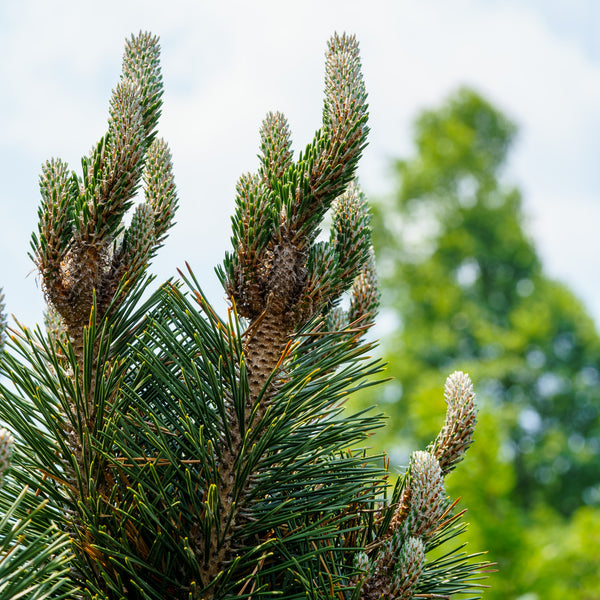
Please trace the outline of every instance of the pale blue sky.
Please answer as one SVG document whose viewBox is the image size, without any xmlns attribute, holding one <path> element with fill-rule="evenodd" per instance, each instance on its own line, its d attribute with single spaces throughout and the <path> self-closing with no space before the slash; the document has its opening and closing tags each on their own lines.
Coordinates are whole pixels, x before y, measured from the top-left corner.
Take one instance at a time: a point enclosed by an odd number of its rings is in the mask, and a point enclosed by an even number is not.
<svg viewBox="0 0 600 600">
<path fill-rule="evenodd" d="M 228 248 L 235 183 L 241 172 L 256 168 L 259 124 L 267 110 L 283 110 L 290 120 L 296 151 L 304 147 L 319 126 L 322 99 L 323 57 L 326 40 L 334 30 L 355 32 L 361 44 L 365 76 L 370 97 L 371 139 L 358 173 L 365 189 L 371 196 L 392 191 L 389 161 L 410 151 L 411 122 L 420 109 L 437 104 L 460 85 L 472 85 L 511 116 L 522 127 L 506 176 L 523 190 L 528 225 L 548 272 L 572 286 L 600 324 L 600 276 L 597 264 L 600 253 L 600 171 L 597 166 L 600 149 L 600 3 L 594 0 L 424 0 L 418 3 L 407 0 L 342 0 L 194 2 L 190 0 L 123 0 L 87 1 L 5 0 L 0 3 L 0 215 L 2 219 L 0 278 L 9 311 L 29 325 L 40 319 L 43 305 L 33 266 L 27 255 L 39 200 L 37 183 L 41 162 L 58 155 L 78 170 L 80 158 L 104 132 L 110 91 L 118 79 L 124 38 L 134 31 L 149 30 L 161 37 L 165 89 L 163 117 L 158 131 L 171 144 L 181 201 L 178 223 L 152 268 L 163 280 L 189 261 L 213 301 L 223 297 L 212 270 Z"/>
</svg>

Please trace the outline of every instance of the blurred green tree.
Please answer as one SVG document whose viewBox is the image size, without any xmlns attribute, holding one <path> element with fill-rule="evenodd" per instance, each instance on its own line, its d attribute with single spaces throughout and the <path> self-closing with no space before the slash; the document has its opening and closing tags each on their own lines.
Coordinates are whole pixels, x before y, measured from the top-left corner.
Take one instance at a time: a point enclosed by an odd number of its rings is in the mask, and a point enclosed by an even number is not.
<svg viewBox="0 0 600 600">
<path fill-rule="evenodd" d="M 476 546 L 490 548 L 490 558 L 497 561 L 503 574 L 492 582 L 490 597 L 507 598 L 523 593 L 541 572 L 530 564 L 541 559 L 532 536 L 548 518 L 563 532 L 570 527 L 569 517 L 584 504 L 591 505 L 587 519 L 600 514 L 593 506 L 600 502 L 600 389 L 599 383 L 600 339 L 584 307 L 565 286 L 547 277 L 525 228 L 520 192 L 503 181 L 503 168 L 518 129 L 508 118 L 472 90 L 461 89 L 439 108 L 423 112 L 415 122 L 415 156 L 395 163 L 399 186 L 394 197 L 375 206 L 374 240 L 382 283 L 384 311 L 395 325 L 382 341 L 395 380 L 383 394 L 392 424 L 374 444 L 396 448 L 391 461 L 405 463 L 408 448 L 430 438 L 444 409 L 438 390 L 444 373 L 457 368 L 472 373 L 478 389 L 481 412 L 477 446 L 459 476 L 461 494 L 470 507 L 471 537 Z M 529 564 L 529 580 L 523 575 L 526 556 Z"/>
<path fill-rule="evenodd" d="M 375 241 L 379 255 L 387 309 L 397 317 L 400 326 L 384 341 L 387 353 L 394 356 L 392 373 L 402 385 L 392 386 L 388 395 L 390 414 L 403 434 L 427 440 L 438 418 L 429 411 L 438 404 L 439 374 L 455 368 L 468 369 L 478 381 L 481 400 L 502 409 L 503 417 L 509 421 L 508 435 L 500 450 L 513 461 L 516 471 L 515 493 L 522 506 L 531 506 L 540 499 L 567 515 L 583 503 L 599 499 L 600 469 L 597 452 L 600 447 L 600 389 L 599 385 L 600 341 L 590 317 L 568 289 L 544 275 L 536 251 L 524 228 L 520 192 L 503 184 L 500 175 L 517 129 L 509 120 L 477 94 L 463 88 L 440 109 L 423 113 L 416 122 L 416 156 L 396 163 L 400 186 L 392 205 L 381 203 L 375 218 Z M 409 419 L 397 421 L 407 408 Z"/>
</svg>

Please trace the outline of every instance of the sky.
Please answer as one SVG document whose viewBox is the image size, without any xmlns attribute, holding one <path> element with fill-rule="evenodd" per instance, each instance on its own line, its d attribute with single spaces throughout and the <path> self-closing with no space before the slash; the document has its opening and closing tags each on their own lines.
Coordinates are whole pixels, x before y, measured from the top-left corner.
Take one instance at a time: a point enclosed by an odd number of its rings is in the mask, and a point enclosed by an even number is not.
<svg viewBox="0 0 600 600">
<path fill-rule="evenodd" d="M 213 270 L 228 249 L 237 177 L 258 167 L 259 126 L 269 110 L 283 111 L 290 123 L 296 152 L 304 148 L 320 125 L 326 41 L 334 31 L 354 33 L 359 39 L 370 108 L 370 141 L 358 170 L 361 185 L 372 198 L 393 193 L 392 160 L 411 154 L 412 121 L 421 110 L 437 106 L 461 85 L 472 86 L 516 122 L 520 132 L 504 177 L 522 190 L 528 228 L 549 275 L 571 286 L 600 325 L 600 234 L 600 168 L 600 3 L 595 0 L 384 0 L 310 0 L 197 1 L 187 0 L 104 0 L 100 2 L 64 0 L 0 1 L 0 278 L 8 311 L 29 326 L 42 319 L 43 292 L 28 254 L 31 232 L 36 229 L 39 200 L 38 178 L 43 161 L 58 156 L 79 172 L 81 159 L 105 132 L 110 94 L 119 77 L 124 40 L 135 32 L 148 30 L 160 37 L 165 94 L 159 133 L 171 146 L 180 201 L 177 223 L 151 269 L 163 281 L 189 262 L 210 300 L 224 307 L 223 294 Z"/>
</svg>

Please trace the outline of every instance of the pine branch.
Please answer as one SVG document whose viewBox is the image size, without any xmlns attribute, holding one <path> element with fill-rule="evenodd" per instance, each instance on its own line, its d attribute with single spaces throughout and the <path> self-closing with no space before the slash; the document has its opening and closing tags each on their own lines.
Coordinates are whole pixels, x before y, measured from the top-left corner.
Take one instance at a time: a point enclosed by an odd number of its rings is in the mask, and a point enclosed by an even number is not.
<svg viewBox="0 0 600 600">
<path fill-rule="evenodd" d="M 38 234 L 32 236 L 32 257 L 41 273 L 47 300 L 60 315 L 65 329 L 81 359 L 83 335 L 94 301 L 98 318 L 103 318 L 125 276 L 132 287 L 142 275 L 149 261 L 163 242 L 171 224 L 177 203 L 169 151 L 162 140 L 155 140 L 154 130 L 160 113 L 162 90 L 158 39 L 142 33 L 128 40 L 123 65 L 123 74 L 112 95 L 107 133 L 92 150 L 90 156 L 82 158 L 83 178 L 78 178 L 61 160 L 52 160 L 45 165 L 40 183 L 42 202 L 39 212 Z M 123 217 L 131 205 L 144 176 L 146 187 L 146 206 L 123 235 Z M 149 220 L 154 220 L 155 233 L 149 234 Z M 140 219 L 142 213 L 146 215 L 145 226 Z"/>
<path fill-rule="evenodd" d="M 229 462 L 239 460 L 244 451 L 244 432 L 254 430 L 257 444 L 265 443 L 268 427 L 264 422 L 275 409 L 273 403 L 283 383 L 283 371 L 293 355 L 293 334 L 307 325 L 313 317 L 335 305 L 361 272 L 370 247 L 368 214 L 364 207 L 364 199 L 355 186 L 342 195 L 353 178 L 358 158 L 366 142 L 366 97 L 355 38 L 345 36 L 333 36 L 328 48 L 326 68 L 323 128 L 316 136 L 315 141 L 295 163 L 292 158 L 289 128 L 283 115 L 270 113 L 264 121 L 261 131 L 262 164 L 258 174 L 245 176 L 238 185 L 237 211 L 233 219 L 233 254 L 226 257 L 222 276 L 232 303 L 249 322 L 243 346 L 243 362 L 248 378 L 248 389 L 243 414 L 227 411 L 227 430 L 240 429 L 239 443 L 231 445 L 228 456 L 223 456 L 219 468 L 229 474 Z M 234 482 L 241 494 L 234 510 L 233 502 L 220 507 L 226 518 L 222 526 L 233 528 L 240 506 L 249 501 L 250 489 L 245 479 Z M 313 244 L 321 218 L 339 196 L 334 211 L 334 222 L 330 244 Z M 208 573 L 208 580 L 222 569 L 221 560 L 209 561 L 214 573 Z M 218 498 L 228 498 L 231 493 L 227 483 L 219 491 Z M 222 551 L 213 546 L 209 551 L 215 556 Z"/>
<path fill-rule="evenodd" d="M 366 97 L 355 38 L 345 36 L 333 36 L 329 45 L 326 66 L 325 105 L 323 113 L 323 128 L 305 157 L 292 162 L 288 127 L 282 115 L 269 113 L 261 130 L 263 162 L 259 176 L 242 178 L 238 187 L 238 208 L 233 221 L 234 254 L 226 256 L 223 274 L 230 297 L 242 315 L 251 320 L 246 347 L 246 359 L 250 376 L 251 397 L 256 398 L 279 360 L 291 334 L 330 303 L 334 303 L 351 284 L 359 272 L 369 247 L 368 218 L 358 191 L 354 188 L 338 202 L 332 236 L 333 250 L 311 245 L 322 217 L 353 178 L 358 158 L 366 142 Z M 330 283 L 328 288 L 324 282 L 327 277 Z"/>
<path fill-rule="evenodd" d="M 364 575 L 360 585 L 360 599 L 373 600 L 384 595 L 401 599 L 417 597 L 450 597 L 451 593 L 476 591 L 480 586 L 476 582 L 491 564 L 471 562 L 477 555 L 467 555 L 460 552 L 462 547 L 455 548 L 442 557 L 431 563 L 424 562 L 426 553 L 451 540 L 462 532 L 466 526 L 456 523 L 461 514 L 452 515 L 452 507 L 446 498 L 443 478 L 461 458 L 471 442 L 476 412 L 472 385 L 468 376 L 456 371 L 446 380 L 445 397 L 448 406 L 445 424 L 428 451 L 415 451 L 394 502 L 388 504 L 388 516 L 383 520 L 378 536 L 381 541 L 372 545 L 373 554 L 360 556 Z"/>
</svg>

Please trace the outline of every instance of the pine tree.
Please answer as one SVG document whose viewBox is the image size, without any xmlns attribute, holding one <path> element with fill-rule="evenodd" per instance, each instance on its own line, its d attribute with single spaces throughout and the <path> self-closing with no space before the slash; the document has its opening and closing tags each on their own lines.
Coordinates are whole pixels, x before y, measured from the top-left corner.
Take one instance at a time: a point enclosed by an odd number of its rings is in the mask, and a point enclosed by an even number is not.
<svg viewBox="0 0 600 600">
<path fill-rule="evenodd" d="M 484 567 L 451 541 L 466 528 L 444 490 L 444 478 L 462 458 L 472 439 L 476 416 L 471 381 L 462 372 L 449 376 L 446 386 L 447 418 L 439 436 L 423 451 L 416 451 L 404 476 L 389 484 L 386 461 L 359 448 L 382 421 L 382 416 L 344 411 L 344 401 L 353 392 L 373 384 L 384 365 L 368 356 L 374 345 L 364 338 L 375 317 L 379 300 L 366 201 L 354 178 L 368 132 L 366 95 L 356 39 L 333 35 L 327 50 L 323 126 L 295 161 L 285 116 L 270 112 L 262 124 L 260 165 L 257 172 L 239 179 L 231 249 L 218 272 L 231 304 L 225 320 L 215 313 L 190 269 L 142 299 L 152 282 L 146 268 L 171 227 L 178 203 L 168 147 L 156 134 L 162 95 L 158 39 L 142 33 L 127 42 L 121 79 L 112 95 L 107 133 L 82 161 L 82 175 L 75 174 L 60 160 L 50 160 L 42 169 L 38 232 L 32 236 L 32 257 L 39 270 L 49 310 L 46 331 L 17 326 L 3 355 L 0 416 L 15 437 L 10 481 L 0 492 L 4 508 L 16 487 L 29 486 L 31 502 L 14 510 L 14 519 L 27 514 L 47 556 L 63 560 L 40 525 L 49 524 L 69 538 L 68 573 L 55 575 L 76 599 L 320 598 L 448 598 L 453 594 L 477 593 Z M 141 186 L 145 192 L 127 227 L 123 220 Z M 329 239 L 319 236 L 325 215 L 332 215 Z M 32 501 L 40 502 L 40 513 L 28 513 Z"/>
</svg>

